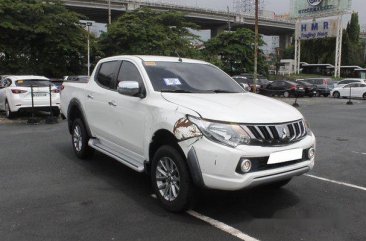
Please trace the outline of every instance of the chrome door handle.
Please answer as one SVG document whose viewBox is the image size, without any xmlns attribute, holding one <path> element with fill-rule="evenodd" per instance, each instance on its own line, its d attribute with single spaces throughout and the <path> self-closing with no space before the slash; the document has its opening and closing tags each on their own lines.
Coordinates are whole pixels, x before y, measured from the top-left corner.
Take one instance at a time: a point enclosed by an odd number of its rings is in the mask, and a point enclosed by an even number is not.
<svg viewBox="0 0 366 241">
<path fill-rule="evenodd" d="M 95 99 L 94 98 L 92 95 L 88 94 L 87 97 L 87 98 L 91 99 Z"/>
<path fill-rule="evenodd" d="M 107 103 L 111 106 L 116 107 L 118 105 L 113 101 L 111 101 Z"/>
</svg>

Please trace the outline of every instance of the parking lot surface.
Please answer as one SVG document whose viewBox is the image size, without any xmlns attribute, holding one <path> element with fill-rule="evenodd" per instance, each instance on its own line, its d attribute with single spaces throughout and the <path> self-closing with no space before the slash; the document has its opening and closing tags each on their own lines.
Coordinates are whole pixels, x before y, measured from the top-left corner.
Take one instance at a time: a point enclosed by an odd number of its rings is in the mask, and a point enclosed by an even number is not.
<svg viewBox="0 0 366 241">
<path fill-rule="evenodd" d="M 317 138 L 317 155 L 315 169 L 308 175 L 295 178 L 285 188 L 274 190 L 261 188 L 236 192 L 226 192 L 205 190 L 201 192 L 196 206 L 193 211 L 203 217 L 207 217 L 217 223 L 205 222 L 187 213 L 175 214 L 167 212 L 160 207 L 158 201 L 151 196 L 152 192 L 148 176 L 137 173 L 117 162 L 99 153 L 89 160 L 83 161 L 77 159 L 72 150 L 70 138 L 65 121 L 52 125 L 44 125 L 30 126 L 25 124 L 25 120 L 6 121 L 0 116 L 0 240 L 69 240 L 240 240 L 239 232 L 259 240 L 366 240 L 366 174 L 366 101 L 356 100 L 352 106 L 346 105 L 346 100 L 336 100 L 329 98 L 304 98 L 299 100 L 300 110 L 305 116 Z M 290 104 L 293 99 L 282 99 Z M 233 229 L 225 229 L 224 224 Z"/>
</svg>

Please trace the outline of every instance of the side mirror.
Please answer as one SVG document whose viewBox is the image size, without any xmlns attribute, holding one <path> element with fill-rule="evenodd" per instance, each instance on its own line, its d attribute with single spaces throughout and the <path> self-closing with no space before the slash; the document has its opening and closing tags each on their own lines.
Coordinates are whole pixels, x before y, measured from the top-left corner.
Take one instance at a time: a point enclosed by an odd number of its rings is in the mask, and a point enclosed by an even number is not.
<svg viewBox="0 0 366 241">
<path fill-rule="evenodd" d="M 136 81 L 121 81 L 123 82 L 119 82 L 117 89 L 118 93 L 122 94 L 123 95 L 138 97 L 142 97 L 141 89 L 138 82 Z"/>
</svg>

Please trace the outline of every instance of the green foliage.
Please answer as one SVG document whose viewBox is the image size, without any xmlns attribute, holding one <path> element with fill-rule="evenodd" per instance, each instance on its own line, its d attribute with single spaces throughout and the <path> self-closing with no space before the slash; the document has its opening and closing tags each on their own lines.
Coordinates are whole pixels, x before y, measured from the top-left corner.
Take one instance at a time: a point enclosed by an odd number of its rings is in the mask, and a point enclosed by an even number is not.
<svg viewBox="0 0 366 241">
<path fill-rule="evenodd" d="M 67 10 L 59 1 L 37 0 L 0 0 L 0 73 L 23 74 L 38 74 L 57 77 L 67 74 L 80 74 L 85 67 L 83 66 L 86 61 L 84 53 L 86 53 L 86 40 L 87 34 L 79 25 L 79 15 Z"/>
<path fill-rule="evenodd" d="M 246 72 L 253 72 L 254 66 L 254 44 L 255 36 L 254 32 L 248 29 L 239 29 L 234 32 L 224 32 L 206 42 L 205 47 L 204 54 L 205 58 L 211 61 L 215 57 L 216 64 L 222 68 L 226 72 L 232 75 L 238 74 Z M 265 63 L 265 60 L 261 51 L 259 51 L 258 66 L 258 72 L 263 74 L 267 74 L 267 67 Z M 259 41 L 259 46 L 264 45 L 264 41 L 261 38 Z"/>
<path fill-rule="evenodd" d="M 197 40 L 197 37 L 189 32 L 188 28 L 197 29 L 196 25 L 186 21 L 183 15 L 178 12 L 159 12 L 144 8 L 126 13 L 109 26 L 108 32 L 102 35 L 100 41 L 100 45 L 101 49 L 107 56 L 123 54 L 155 55 L 174 56 L 178 54 L 183 57 L 197 57 L 199 53 L 191 43 Z"/>
</svg>

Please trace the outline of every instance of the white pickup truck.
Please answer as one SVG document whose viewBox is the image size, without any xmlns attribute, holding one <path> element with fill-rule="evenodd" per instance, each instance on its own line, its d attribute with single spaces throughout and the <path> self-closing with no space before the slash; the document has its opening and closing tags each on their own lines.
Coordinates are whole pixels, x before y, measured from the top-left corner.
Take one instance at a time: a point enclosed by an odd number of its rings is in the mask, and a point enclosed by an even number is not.
<svg viewBox="0 0 366 241">
<path fill-rule="evenodd" d="M 87 83 L 65 83 L 61 95 L 61 110 L 68 120 L 68 126 L 74 151 L 79 158 L 87 158 L 96 150 L 102 152 L 136 171 L 150 173 L 153 186 L 157 196 L 164 207 L 171 211 L 181 211 L 187 208 L 191 202 L 194 188 L 207 188 L 225 190 L 237 190 L 261 184 L 268 184 L 274 187 L 280 187 L 288 183 L 293 177 L 307 172 L 314 167 L 315 137 L 300 112 L 285 103 L 259 95 L 246 92 L 231 78 L 217 67 L 201 61 L 171 57 L 145 56 L 117 56 L 100 60 Z"/>
</svg>

